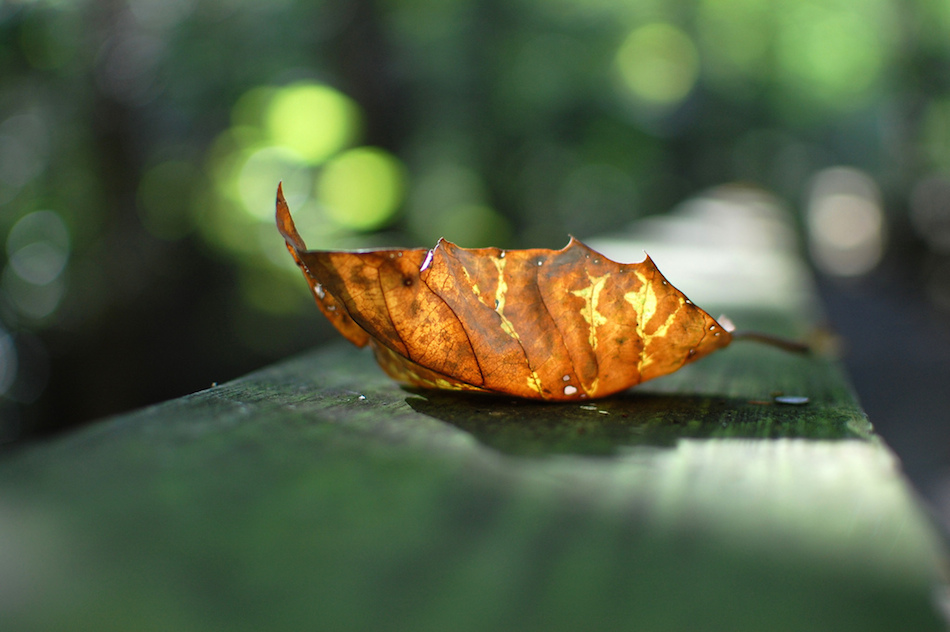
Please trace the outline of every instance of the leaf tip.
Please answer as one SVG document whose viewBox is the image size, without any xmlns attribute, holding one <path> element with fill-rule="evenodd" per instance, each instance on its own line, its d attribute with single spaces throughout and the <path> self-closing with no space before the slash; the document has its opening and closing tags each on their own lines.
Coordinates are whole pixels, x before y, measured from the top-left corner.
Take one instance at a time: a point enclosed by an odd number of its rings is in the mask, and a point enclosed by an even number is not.
<svg viewBox="0 0 950 632">
<path fill-rule="evenodd" d="M 298 251 L 304 251 L 306 247 L 296 228 L 290 213 L 289 208 L 282 191 L 282 181 L 278 185 L 276 196 L 276 221 L 278 230 L 284 238 L 288 246 Z"/>
</svg>

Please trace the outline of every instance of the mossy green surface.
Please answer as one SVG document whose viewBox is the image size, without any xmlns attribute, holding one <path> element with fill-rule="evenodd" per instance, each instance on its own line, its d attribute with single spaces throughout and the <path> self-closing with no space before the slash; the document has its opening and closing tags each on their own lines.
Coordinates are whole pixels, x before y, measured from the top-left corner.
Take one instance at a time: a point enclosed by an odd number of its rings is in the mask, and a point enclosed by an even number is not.
<svg viewBox="0 0 950 632">
<path fill-rule="evenodd" d="M 738 344 L 680 372 L 608 400 L 558 405 L 405 390 L 384 376 L 368 353 L 338 344 L 193 395 L 96 424 L 83 431 L 5 453 L 0 473 L 0 630 L 619 630 L 945 630 L 936 606 L 943 552 L 886 447 L 878 440 L 833 361 Z M 778 393 L 809 397 L 801 407 L 774 403 Z"/>
</svg>

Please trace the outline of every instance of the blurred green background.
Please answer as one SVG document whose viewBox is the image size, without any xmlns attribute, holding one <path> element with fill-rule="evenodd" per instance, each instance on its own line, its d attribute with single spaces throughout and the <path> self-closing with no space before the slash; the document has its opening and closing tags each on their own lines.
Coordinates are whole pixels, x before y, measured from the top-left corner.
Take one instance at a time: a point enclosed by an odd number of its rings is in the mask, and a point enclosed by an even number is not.
<svg viewBox="0 0 950 632">
<path fill-rule="evenodd" d="M 310 248 L 431 245 L 440 235 L 466 246 L 561 247 L 570 233 L 582 238 L 620 231 L 637 218 L 663 213 L 714 185 L 739 181 L 775 192 L 802 231 L 803 250 L 814 264 L 832 321 L 848 340 L 848 362 L 870 417 L 900 454 L 919 487 L 950 514 L 950 168 L 950 2 L 943 0 L 273 0 L 7 0 L 0 4 L 0 435 L 3 443 L 46 435 L 98 417 L 205 388 L 336 336 L 322 320 L 273 225 L 273 197 L 279 180 Z"/>
</svg>

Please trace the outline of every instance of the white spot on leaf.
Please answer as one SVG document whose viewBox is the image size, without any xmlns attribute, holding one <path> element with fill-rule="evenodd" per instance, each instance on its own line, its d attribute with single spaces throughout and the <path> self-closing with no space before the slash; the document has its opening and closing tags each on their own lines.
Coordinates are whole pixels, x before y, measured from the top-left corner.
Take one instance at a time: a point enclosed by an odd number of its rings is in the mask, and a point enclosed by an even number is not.
<svg viewBox="0 0 950 632">
<path fill-rule="evenodd" d="M 433 251 L 429 250 L 420 268 L 420 272 L 425 271 L 431 264 L 433 257 Z"/>
</svg>

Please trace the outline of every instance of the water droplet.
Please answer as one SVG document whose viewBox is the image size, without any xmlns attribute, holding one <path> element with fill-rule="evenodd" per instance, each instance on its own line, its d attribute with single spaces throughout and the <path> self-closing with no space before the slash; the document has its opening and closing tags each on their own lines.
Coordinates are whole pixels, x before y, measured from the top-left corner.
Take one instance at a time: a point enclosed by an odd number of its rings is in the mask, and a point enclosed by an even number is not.
<svg viewBox="0 0 950 632">
<path fill-rule="evenodd" d="M 315 288 L 315 292 L 318 298 L 322 300 L 323 299 L 324 299 L 326 294 L 325 290 L 322 285 L 318 283 Z"/>
<path fill-rule="evenodd" d="M 598 408 L 594 405 L 582 405 L 578 408 L 585 410 L 596 411 L 597 409 Z"/>
<path fill-rule="evenodd" d="M 735 330 L 736 328 L 733 322 L 726 315 L 722 314 L 716 319 L 724 330 L 731 332 Z"/>
<path fill-rule="evenodd" d="M 563 390 L 564 394 L 569 396 L 572 395 L 576 394 L 578 389 L 575 387 L 571 385 L 566 385 Z"/>
<path fill-rule="evenodd" d="M 774 397 L 775 403 L 787 405 L 803 405 L 809 403 L 809 398 L 805 396 L 790 396 L 783 395 Z"/>
<path fill-rule="evenodd" d="M 361 394 L 358 398 L 360 400 L 365 400 L 367 399 L 366 396 Z"/>
<path fill-rule="evenodd" d="M 598 410 L 599 413 L 605 415 L 609 415 L 609 412 L 604 410 Z"/>
<path fill-rule="evenodd" d="M 543 260 L 539 260 L 541 259 L 537 260 L 537 264 L 538 266 L 542 266 L 543 262 Z"/>
<path fill-rule="evenodd" d="M 391 259 L 395 259 L 396 258 L 396 254 L 391 252 L 388 256 L 390 260 Z"/>
<path fill-rule="evenodd" d="M 709 331 L 713 331 L 717 328 L 716 327 L 715 325 L 711 325 L 709 328 Z"/>
<path fill-rule="evenodd" d="M 696 350 L 694 349 L 690 349 L 688 353 L 689 356 L 692 356 L 696 354 Z"/>
<path fill-rule="evenodd" d="M 403 258 L 403 252 L 401 251 L 400 250 L 397 254 L 397 256 L 401 258 L 402 256 Z"/>
<path fill-rule="evenodd" d="M 562 381 L 566 382 L 570 381 L 570 375 L 567 375 L 567 374 L 562 377 Z"/>
<path fill-rule="evenodd" d="M 506 257 L 506 252 L 502 250 L 499 254 L 499 258 L 503 258 L 502 259 Z"/>
<path fill-rule="evenodd" d="M 336 306 L 334 305 L 329 305 L 331 306 L 327 306 L 327 310 L 331 312 L 337 311 L 336 310 Z"/>
<path fill-rule="evenodd" d="M 685 299 L 685 303 L 689 305 L 692 305 L 692 302 L 689 298 Z"/>
</svg>

